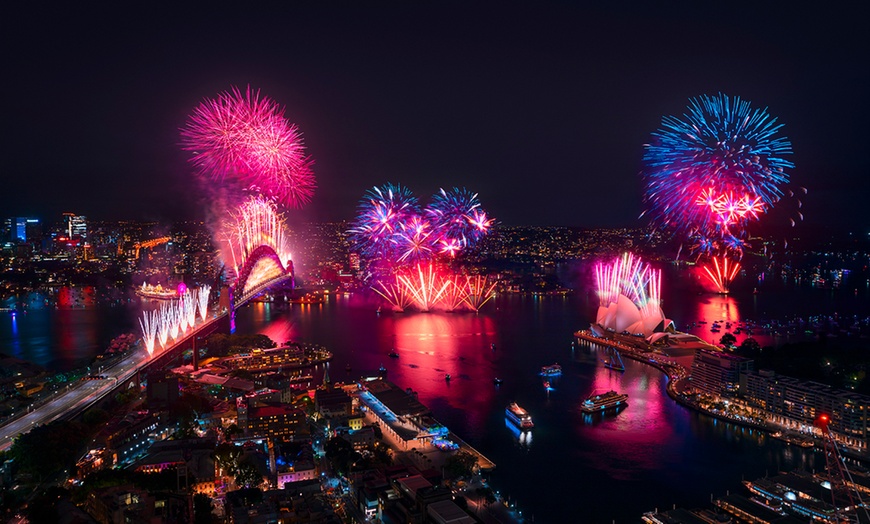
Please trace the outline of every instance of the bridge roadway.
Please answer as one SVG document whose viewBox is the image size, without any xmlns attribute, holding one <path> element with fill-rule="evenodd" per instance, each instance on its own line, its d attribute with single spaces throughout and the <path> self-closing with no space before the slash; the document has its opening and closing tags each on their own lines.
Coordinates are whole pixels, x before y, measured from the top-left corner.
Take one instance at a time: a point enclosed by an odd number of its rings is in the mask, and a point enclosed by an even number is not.
<svg viewBox="0 0 870 524">
<path fill-rule="evenodd" d="M 198 325 L 167 349 L 151 358 L 143 351 L 133 351 L 109 368 L 101 369 L 97 374 L 108 377 L 104 380 L 83 380 L 67 386 L 66 390 L 57 393 L 45 403 L 0 427 L 0 451 L 8 450 L 12 445 L 14 438 L 36 426 L 49 423 L 61 419 L 71 419 L 133 381 L 138 384 L 137 375 L 170 362 L 179 356 L 195 339 L 207 336 L 216 331 L 227 314 L 223 312 Z"/>
<path fill-rule="evenodd" d="M 46 424 L 61 419 L 70 419 L 75 417 L 134 380 L 138 384 L 138 375 L 152 368 L 158 368 L 166 365 L 179 356 L 191 343 L 195 348 L 197 339 L 203 338 L 215 332 L 229 313 L 225 310 L 207 321 L 197 326 L 167 349 L 150 359 L 144 351 L 134 351 L 109 368 L 101 369 L 98 374 L 108 377 L 104 380 L 84 380 L 67 386 L 66 390 L 55 394 L 50 399 L 34 409 L 0 426 L 0 451 L 8 450 L 17 436 L 27 432 L 35 426 Z M 232 308 L 237 309 L 272 286 L 293 278 L 293 273 L 288 273 L 258 284 L 236 300 Z"/>
</svg>

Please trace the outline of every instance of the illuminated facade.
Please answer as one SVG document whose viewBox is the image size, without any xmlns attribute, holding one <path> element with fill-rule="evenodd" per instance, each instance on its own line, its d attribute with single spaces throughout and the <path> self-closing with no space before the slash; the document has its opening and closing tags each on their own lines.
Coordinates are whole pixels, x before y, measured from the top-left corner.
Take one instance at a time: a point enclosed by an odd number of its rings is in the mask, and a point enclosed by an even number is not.
<svg viewBox="0 0 870 524">
<path fill-rule="evenodd" d="M 597 291 L 600 302 L 593 331 L 598 331 L 599 327 L 608 331 L 638 335 L 648 338 L 655 332 L 673 331 L 673 322 L 665 318 L 660 306 L 661 273 L 647 265 L 630 253 L 626 253 L 609 264 L 597 264 L 596 269 Z"/>
<path fill-rule="evenodd" d="M 87 239 L 87 220 L 85 216 L 67 212 L 68 213 L 63 213 L 64 219 L 64 225 L 68 238 L 78 237 L 83 239 Z"/>
</svg>

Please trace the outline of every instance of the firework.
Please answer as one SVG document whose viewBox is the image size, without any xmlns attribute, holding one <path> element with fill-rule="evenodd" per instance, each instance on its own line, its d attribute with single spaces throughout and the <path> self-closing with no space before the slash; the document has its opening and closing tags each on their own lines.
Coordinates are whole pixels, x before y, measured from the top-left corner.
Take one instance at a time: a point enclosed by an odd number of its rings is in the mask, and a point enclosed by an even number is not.
<svg viewBox="0 0 870 524">
<path fill-rule="evenodd" d="M 349 234 L 351 241 L 358 251 L 371 258 L 378 258 L 394 261 L 398 252 L 397 235 L 403 233 L 412 219 L 420 216 L 417 200 L 406 187 L 389 184 L 380 187 L 375 187 L 368 191 L 359 204 L 357 217 L 352 224 Z"/>
<path fill-rule="evenodd" d="M 621 258 L 617 258 L 609 264 L 597 264 L 596 269 L 597 291 L 600 302 L 599 312 L 610 309 L 613 305 L 618 309 L 621 297 L 625 297 L 636 307 L 640 320 L 663 318 L 660 306 L 661 272 L 652 268 L 640 259 L 635 257 L 630 253 L 625 253 Z"/>
<path fill-rule="evenodd" d="M 714 285 L 718 293 L 728 294 L 730 284 L 736 276 L 740 269 L 740 264 L 736 262 L 731 262 L 730 267 L 728 258 L 724 257 L 713 258 L 713 264 L 712 268 L 708 265 L 701 266 L 710 282 Z"/>
<path fill-rule="evenodd" d="M 157 338 L 159 327 L 159 315 L 157 311 L 144 311 L 142 318 L 138 319 L 141 327 L 146 350 L 149 356 L 153 354 L 155 347 L 155 342 Z"/>
<path fill-rule="evenodd" d="M 436 238 L 432 231 L 429 223 L 420 216 L 413 216 L 405 223 L 400 224 L 400 231 L 395 234 L 393 238 L 394 243 L 398 252 L 398 262 L 404 262 L 413 263 L 430 260 L 436 248 Z"/>
<path fill-rule="evenodd" d="M 653 134 L 653 142 L 645 146 L 644 162 L 645 198 L 653 223 L 694 241 L 693 247 L 708 252 L 729 252 L 738 257 L 742 255 L 747 224 L 758 219 L 783 197 L 783 187 L 790 180 L 787 171 L 794 165 L 783 157 L 792 153 L 790 142 L 784 137 L 777 136 L 782 126 L 764 110 L 751 108 L 749 102 L 721 94 L 717 96 L 703 96 L 690 100 L 688 111 L 682 119 L 671 116 L 663 117 L 661 128 Z"/>
<path fill-rule="evenodd" d="M 202 285 L 199 289 L 197 296 L 198 302 L 198 308 L 200 315 L 201 319 L 203 322 L 206 320 L 208 313 L 208 304 L 210 295 L 211 287 L 208 285 Z"/>
<path fill-rule="evenodd" d="M 408 290 L 407 286 L 396 277 L 395 280 L 390 282 L 376 282 L 372 289 L 386 300 L 391 306 L 394 311 L 402 312 L 414 303 L 414 298 Z"/>
<path fill-rule="evenodd" d="M 182 326 L 187 326 L 192 329 L 195 325 L 196 321 L 197 295 L 197 290 L 193 289 L 187 291 L 182 297 L 180 304 L 183 311 L 183 317 Z M 183 327 L 181 331 L 185 331 L 188 327 Z"/>
<path fill-rule="evenodd" d="M 495 296 L 495 292 L 496 282 L 490 282 L 488 277 L 484 277 L 480 275 L 473 276 L 465 276 L 464 295 L 465 304 L 475 312 L 479 311 L 489 300 Z"/>
<path fill-rule="evenodd" d="M 219 181 L 231 180 L 246 188 L 254 187 L 263 193 L 293 207 L 300 207 L 310 201 L 316 186 L 312 170 L 312 160 L 306 156 L 301 135 L 297 127 L 286 120 L 282 107 L 272 100 L 249 88 L 243 93 L 234 86 L 230 91 L 219 94 L 216 98 L 204 100 L 191 114 L 185 128 L 181 130 L 182 148 L 193 153 L 191 160 L 200 175 Z"/>
<path fill-rule="evenodd" d="M 266 245 L 272 248 L 284 263 L 292 259 L 289 248 L 289 243 L 285 235 L 285 224 L 274 203 L 263 197 L 252 197 L 240 206 L 229 222 L 224 224 L 224 237 L 229 255 L 227 262 L 239 273 L 241 265 L 254 250 L 260 246 Z"/>
<path fill-rule="evenodd" d="M 466 246 L 470 237 L 476 233 L 477 229 L 473 226 L 469 217 L 480 205 L 477 199 L 477 195 L 465 189 L 454 188 L 449 192 L 442 189 L 434 195 L 430 204 L 425 211 L 428 218 L 438 232 L 442 245 L 451 247 L 441 252 L 454 256 L 460 250 Z"/>
<path fill-rule="evenodd" d="M 447 280 L 443 279 L 436 270 L 433 264 L 427 264 L 425 271 L 423 264 L 419 264 L 412 270 L 407 273 L 397 275 L 397 280 L 406 287 L 407 291 L 413 298 L 415 305 L 422 311 L 429 311 L 435 308 L 447 288 L 451 283 Z"/>
<path fill-rule="evenodd" d="M 448 311 L 456 311 L 462 309 L 466 303 L 467 295 L 467 291 L 465 285 L 465 281 L 461 275 L 452 275 L 441 277 L 448 283 L 441 296 L 439 305 Z"/>
</svg>

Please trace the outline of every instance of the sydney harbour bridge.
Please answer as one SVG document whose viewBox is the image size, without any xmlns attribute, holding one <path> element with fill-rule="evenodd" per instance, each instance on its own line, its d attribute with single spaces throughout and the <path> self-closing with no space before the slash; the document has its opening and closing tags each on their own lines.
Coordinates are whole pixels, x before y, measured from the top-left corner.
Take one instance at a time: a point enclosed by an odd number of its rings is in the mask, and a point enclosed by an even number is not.
<svg viewBox="0 0 870 524">
<path fill-rule="evenodd" d="M 11 446 L 14 438 L 38 425 L 46 424 L 59 419 L 72 419 L 105 399 L 112 398 L 118 391 L 139 386 L 143 377 L 152 370 L 164 368 L 181 359 L 188 350 L 192 350 L 192 362 L 195 369 L 198 365 L 198 345 L 213 333 L 234 331 L 235 312 L 252 300 L 272 289 L 292 289 L 294 285 L 294 272 L 292 259 L 283 260 L 279 253 L 285 253 L 284 247 L 270 240 L 274 238 L 280 240 L 282 236 L 260 236 L 249 240 L 248 245 L 259 244 L 251 249 L 245 250 L 246 256 L 238 262 L 235 278 L 221 291 L 217 306 L 208 308 L 200 317 L 181 329 L 159 349 L 152 338 L 152 351 L 136 348 L 111 367 L 99 370 L 100 380 L 80 381 L 55 394 L 40 405 L 36 405 L 0 426 L 0 450 L 6 450 Z"/>
</svg>

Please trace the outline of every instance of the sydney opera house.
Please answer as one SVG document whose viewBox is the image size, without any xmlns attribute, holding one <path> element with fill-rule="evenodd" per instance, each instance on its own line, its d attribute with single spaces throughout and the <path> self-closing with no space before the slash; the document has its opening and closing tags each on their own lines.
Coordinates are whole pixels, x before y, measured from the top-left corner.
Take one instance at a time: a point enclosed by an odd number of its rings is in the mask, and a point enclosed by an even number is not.
<svg viewBox="0 0 870 524">
<path fill-rule="evenodd" d="M 590 328 L 596 335 L 603 336 L 609 332 L 641 336 L 652 344 L 667 334 L 675 331 L 673 321 L 665 317 L 660 305 L 661 272 L 654 269 L 629 253 L 625 253 L 622 257 L 616 259 L 609 264 L 599 263 L 596 267 L 597 293 L 600 300 L 595 322 Z"/>
</svg>

